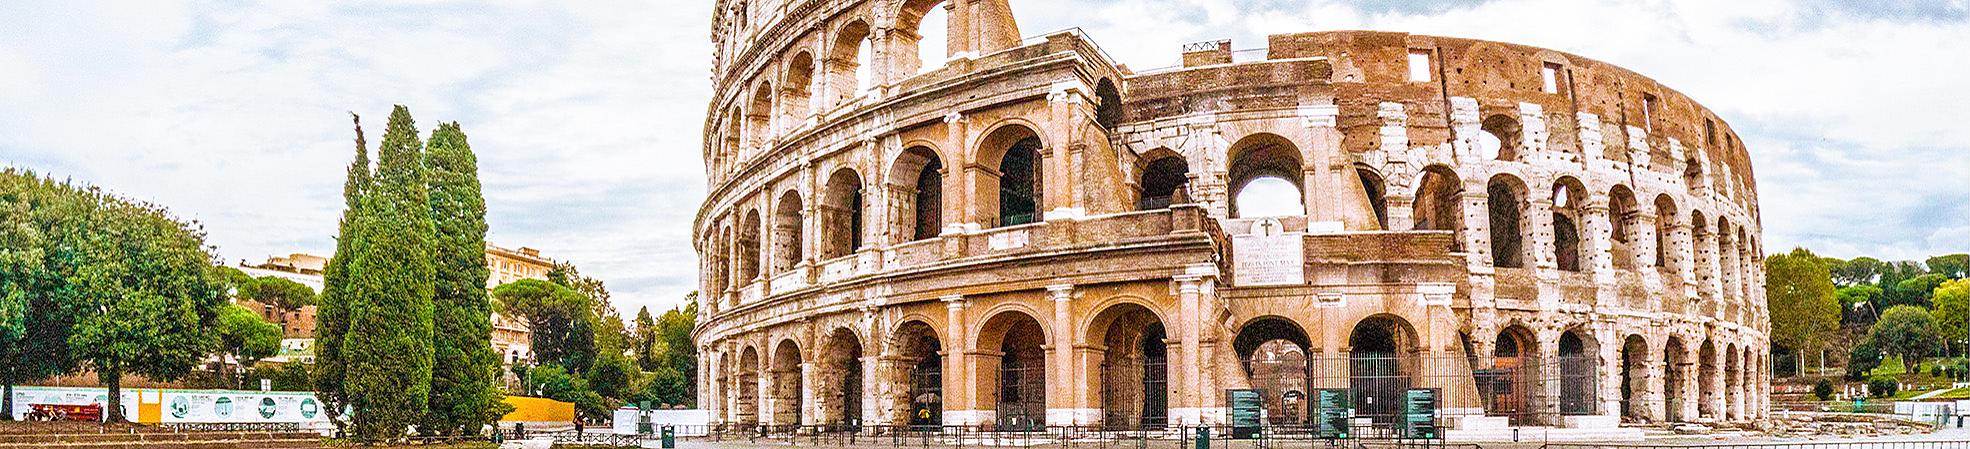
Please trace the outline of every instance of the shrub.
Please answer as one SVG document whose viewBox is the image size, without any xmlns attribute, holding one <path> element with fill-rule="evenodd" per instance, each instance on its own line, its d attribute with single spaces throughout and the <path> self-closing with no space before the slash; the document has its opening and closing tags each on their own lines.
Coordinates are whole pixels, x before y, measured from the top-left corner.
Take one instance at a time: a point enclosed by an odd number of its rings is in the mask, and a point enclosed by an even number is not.
<svg viewBox="0 0 1970 449">
<path fill-rule="evenodd" d="M 1888 397 L 1897 393 L 1899 384 L 1895 378 L 1888 376 L 1874 376 L 1867 381 L 1867 385 L 1872 396 L 1877 397 Z"/>
<path fill-rule="evenodd" d="M 1830 400 L 1835 392 L 1833 384 L 1830 379 L 1822 378 L 1815 383 L 1813 389 L 1813 393 L 1819 400 L 1824 401 Z"/>
</svg>

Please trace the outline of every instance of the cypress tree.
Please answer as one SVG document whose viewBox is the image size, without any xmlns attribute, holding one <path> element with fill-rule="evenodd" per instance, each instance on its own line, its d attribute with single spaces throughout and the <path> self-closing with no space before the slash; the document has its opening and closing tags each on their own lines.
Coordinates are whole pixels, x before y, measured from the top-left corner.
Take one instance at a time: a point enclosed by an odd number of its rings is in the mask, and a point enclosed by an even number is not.
<svg viewBox="0 0 1970 449">
<path fill-rule="evenodd" d="M 360 251 L 354 254 L 346 267 L 349 282 L 345 293 L 346 329 L 340 350 L 344 368 L 341 394 L 354 406 L 353 437 L 362 440 L 399 438 L 410 425 L 422 422 L 428 406 L 432 372 L 433 301 L 435 268 L 432 257 L 434 229 L 423 165 L 422 145 L 407 108 L 400 105 L 393 109 L 379 152 L 375 174 L 361 201 L 363 210 L 356 232 Z"/>
<path fill-rule="evenodd" d="M 436 231 L 432 256 L 437 267 L 432 304 L 435 327 L 429 413 L 420 429 L 429 434 L 474 434 L 501 414 L 501 395 L 494 383 L 500 373 L 499 358 L 490 345 L 490 304 L 485 287 L 489 273 L 485 260 L 485 204 L 477 174 L 476 158 L 457 122 L 440 124 L 430 137 L 425 156 L 430 213 Z"/>
<path fill-rule="evenodd" d="M 341 416 L 342 407 L 349 402 L 343 394 L 343 374 L 346 370 L 346 363 L 342 355 L 343 339 L 347 331 L 348 305 L 344 298 L 349 290 L 347 268 L 354 255 L 360 253 L 357 227 L 362 221 L 362 200 L 371 178 L 369 158 L 359 116 L 352 113 L 355 129 L 356 155 L 348 169 L 344 187 L 345 210 L 338 226 L 337 246 L 334 254 L 324 269 L 324 287 L 319 298 L 315 336 L 316 357 L 314 387 L 318 396 L 324 401 L 327 414 L 338 427 L 346 425 L 345 417 Z"/>
</svg>

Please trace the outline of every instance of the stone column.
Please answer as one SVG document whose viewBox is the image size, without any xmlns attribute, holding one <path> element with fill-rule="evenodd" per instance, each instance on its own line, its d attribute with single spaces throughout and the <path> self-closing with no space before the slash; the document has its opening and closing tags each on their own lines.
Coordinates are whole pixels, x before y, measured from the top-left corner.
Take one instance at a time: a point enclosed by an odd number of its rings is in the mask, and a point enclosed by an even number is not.
<svg viewBox="0 0 1970 449">
<path fill-rule="evenodd" d="M 1179 315 L 1168 326 L 1177 333 L 1178 339 L 1175 375 L 1170 384 L 1179 386 L 1177 394 L 1170 398 L 1172 424 L 1181 425 L 1195 425 L 1200 423 L 1202 403 L 1200 393 L 1203 389 L 1202 380 L 1203 376 L 1201 352 L 1199 346 L 1201 326 L 1204 318 L 1201 310 L 1200 297 L 1202 276 L 1186 274 L 1172 279 L 1177 283 Z"/>
<path fill-rule="evenodd" d="M 1086 390 L 1095 383 L 1081 377 L 1074 363 L 1074 346 L 1073 323 L 1070 318 L 1074 284 L 1059 284 L 1045 287 L 1053 306 L 1053 319 L 1049 326 L 1053 337 L 1048 355 L 1053 359 L 1047 362 L 1048 369 L 1046 425 L 1079 425 L 1084 411 L 1077 406 L 1086 403 L 1084 399 L 1088 396 Z"/>
<path fill-rule="evenodd" d="M 799 413 L 796 422 L 803 426 L 814 426 L 826 423 L 831 416 L 823 416 L 830 413 L 822 409 L 824 405 L 819 397 L 822 387 L 819 381 L 822 376 L 816 363 L 810 361 L 799 364 L 798 373 L 800 381 L 798 390 L 791 393 L 800 398 Z"/>
<path fill-rule="evenodd" d="M 960 295 L 950 295 L 939 298 L 947 306 L 946 338 L 941 340 L 944 361 L 943 386 L 944 425 L 965 425 L 983 423 L 975 418 L 980 414 L 972 391 L 964 389 L 977 384 L 976 373 L 969 369 L 971 349 L 966 347 L 967 340 L 965 313 L 967 305 L 965 298 Z"/>
</svg>

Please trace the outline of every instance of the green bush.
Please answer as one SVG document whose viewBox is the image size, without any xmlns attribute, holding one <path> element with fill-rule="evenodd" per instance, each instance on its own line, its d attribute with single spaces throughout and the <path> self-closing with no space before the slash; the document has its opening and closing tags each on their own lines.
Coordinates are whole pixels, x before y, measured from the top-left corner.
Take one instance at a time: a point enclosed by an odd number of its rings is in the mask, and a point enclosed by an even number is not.
<svg viewBox="0 0 1970 449">
<path fill-rule="evenodd" d="M 1813 389 L 1813 393 L 1819 400 L 1823 401 L 1830 400 L 1835 392 L 1833 384 L 1830 379 L 1822 378 L 1815 383 Z"/>
<path fill-rule="evenodd" d="M 1871 395 L 1878 398 L 1892 396 L 1897 393 L 1899 385 L 1895 378 L 1887 376 L 1875 376 L 1866 381 Z"/>
</svg>

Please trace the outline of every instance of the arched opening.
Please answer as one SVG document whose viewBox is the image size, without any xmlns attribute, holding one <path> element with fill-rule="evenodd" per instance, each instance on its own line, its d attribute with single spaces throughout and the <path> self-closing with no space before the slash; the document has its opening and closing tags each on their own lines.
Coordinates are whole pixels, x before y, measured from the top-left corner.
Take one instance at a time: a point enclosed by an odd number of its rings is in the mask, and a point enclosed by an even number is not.
<svg viewBox="0 0 1970 449">
<path fill-rule="evenodd" d="M 1461 232 L 1463 223 L 1462 212 L 1462 202 L 1463 188 L 1461 182 L 1452 170 L 1442 165 L 1432 165 L 1424 168 L 1419 182 L 1412 207 L 1414 221 L 1412 230 L 1439 230 Z M 1460 235 L 1453 239 L 1452 252 L 1463 252 L 1463 237 Z"/>
<path fill-rule="evenodd" d="M 1721 407 L 1723 399 L 1721 395 L 1723 392 L 1716 387 L 1719 373 L 1716 347 L 1713 341 L 1707 341 L 1700 347 L 1698 361 L 1698 390 L 1701 399 L 1699 403 L 1699 415 L 1715 419 L 1723 419 Z"/>
<path fill-rule="evenodd" d="M 1500 268 L 1523 268 L 1526 253 L 1523 236 L 1522 212 L 1524 208 L 1523 184 L 1517 179 L 1509 175 L 1502 175 L 1493 176 L 1487 185 L 1487 206 L 1489 221 L 1489 232 L 1493 265 Z"/>
<path fill-rule="evenodd" d="M 1613 268 L 1620 270 L 1634 270 L 1637 266 L 1639 256 L 1634 248 L 1640 239 L 1641 216 L 1634 194 L 1627 187 L 1618 185 L 1610 190 L 1608 211 L 1611 230 L 1610 251 Z"/>
<path fill-rule="evenodd" d="M 773 88 L 770 82 L 761 82 L 754 90 L 747 108 L 747 137 L 749 145 L 755 148 L 764 148 L 773 135 L 774 127 L 772 122 L 774 115 Z"/>
<path fill-rule="evenodd" d="M 1582 253 L 1579 225 L 1587 198 L 1584 195 L 1585 190 L 1578 180 L 1570 177 L 1563 177 L 1553 186 L 1553 209 L 1554 261 L 1559 270 L 1577 272 L 1582 271 L 1582 263 L 1586 258 Z"/>
<path fill-rule="evenodd" d="M 782 129 L 792 129 L 810 116 L 814 81 L 815 64 L 813 55 L 805 50 L 795 54 L 789 62 L 786 74 L 782 81 L 783 95 L 781 103 L 783 112 Z"/>
<path fill-rule="evenodd" d="M 1515 118 L 1505 115 L 1500 114 L 1487 117 L 1481 123 L 1483 133 L 1478 136 L 1478 147 L 1480 156 L 1486 159 L 1510 161 L 1519 159 L 1518 150 L 1521 146 L 1521 126 Z"/>
<path fill-rule="evenodd" d="M 760 270 L 763 260 L 762 243 L 760 237 L 762 223 L 758 210 L 748 210 L 739 230 L 739 238 L 738 242 L 740 254 L 739 267 L 739 282 L 747 285 L 760 279 Z"/>
<path fill-rule="evenodd" d="M 902 414 L 891 418 L 892 423 L 907 423 L 912 426 L 929 427 L 941 426 L 944 401 L 943 380 L 943 345 L 929 324 L 919 321 L 909 321 L 899 327 L 892 338 L 890 351 L 895 357 L 890 374 L 890 383 L 908 386 L 900 395 L 893 397 L 892 412 Z"/>
<path fill-rule="evenodd" d="M 998 150 L 997 166 L 993 167 L 997 173 L 996 200 L 987 202 L 988 210 L 996 212 L 997 222 L 994 227 L 1022 225 L 1041 221 L 1044 202 L 1044 165 L 1041 150 L 1042 142 L 1032 130 L 1023 126 L 1013 125 L 996 130 L 984 140 L 986 151 Z"/>
<path fill-rule="evenodd" d="M 802 423 L 802 405 L 803 382 L 801 370 L 803 359 L 797 344 L 791 340 L 783 340 L 775 347 L 770 377 L 773 395 L 770 404 L 773 417 L 771 424 L 782 426 L 798 425 Z"/>
<path fill-rule="evenodd" d="M 1364 319 L 1355 325 L 1349 337 L 1349 375 L 1357 417 L 1365 417 L 1378 424 L 1395 424 L 1400 419 L 1403 397 L 1412 384 L 1410 376 L 1413 369 L 1407 366 L 1409 354 L 1416 348 L 1414 334 L 1403 320 L 1391 315 L 1378 315 Z"/>
<path fill-rule="evenodd" d="M 1143 170 L 1140 181 L 1141 195 L 1138 205 L 1139 210 L 1150 210 L 1167 208 L 1176 200 L 1179 191 L 1186 188 L 1188 181 L 1188 163 L 1180 157 L 1172 155 L 1158 158 L 1148 163 Z"/>
<path fill-rule="evenodd" d="M 798 191 L 788 190 L 780 196 L 774 216 L 772 235 L 773 247 L 773 262 L 771 269 L 773 273 L 782 273 L 792 269 L 801 262 L 803 257 L 802 226 L 804 209 Z"/>
<path fill-rule="evenodd" d="M 1364 191 L 1364 195 L 1374 215 L 1377 230 L 1388 230 L 1388 218 L 1386 196 L 1386 184 L 1382 176 L 1372 169 L 1364 166 L 1357 166 L 1356 172 Z"/>
<path fill-rule="evenodd" d="M 1100 390 L 1104 426 L 1110 429 L 1142 429 L 1161 428 L 1168 425 L 1168 350 L 1164 326 L 1156 314 L 1140 305 L 1124 304 L 1108 308 L 1094 318 L 1089 330 L 1099 330 L 1104 348 L 1101 365 Z"/>
<path fill-rule="evenodd" d="M 1560 411 L 1562 415 L 1598 415 L 1598 399 L 1597 383 L 1598 349 L 1590 336 L 1584 330 L 1575 328 L 1567 331 L 1561 335 L 1558 346 L 1561 382 L 1560 391 Z"/>
<path fill-rule="evenodd" d="M 1098 81 L 1095 89 L 1096 101 L 1096 120 L 1102 127 L 1112 129 L 1120 123 L 1123 118 L 1122 100 L 1119 91 L 1114 82 L 1107 78 L 1103 78 Z"/>
<path fill-rule="evenodd" d="M 1737 296 L 1741 293 L 1738 285 L 1739 277 L 1738 253 L 1734 229 L 1727 216 L 1719 215 L 1716 228 L 1717 257 L 1721 279 L 1722 291 L 1727 298 Z"/>
<path fill-rule="evenodd" d="M 1692 156 L 1686 159 L 1683 177 L 1687 190 L 1692 193 L 1705 186 L 1703 179 L 1704 175 L 1703 165 L 1696 157 Z"/>
<path fill-rule="evenodd" d="M 870 84 L 871 74 L 870 27 L 865 21 L 857 20 L 844 25 L 836 33 L 831 46 L 832 50 L 827 62 L 827 79 L 829 90 L 834 96 L 828 104 L 837 105 L 857 96 L 864 94 Z"/>
<path fill-rule="evenodd" d="M 1689 353 L 1679 337 L 1670 337 L 1665 344 L 1663 374 L 1664 384 L 1665 420 L 1671 422 L 1682 422 L 1689 421 L 1693 418 L 1685 413 L 1693 407 L 1689 407 L 1688 383 Z"/>
<path fill-rule="evenodd" d="M 904 151 L 893 164 L 890 171 L 890 183 L 895 213 L 895 235 L 907 236 L 912 241 L 937 237 L 942 231 L 942 198 L 944 167 L 937 153 L 926 147 L 916 146 Z"/>
<path fill-rule="evenodd" d="M 981 399 L 980 403 L 994 403 L 995 428 L 999 430 L 1024 430 L 1037 429 L 1046 425 L 1046 352 L 1043 347 L 1046 343 L 1046 332 L 1035 318 L 1020 312 L 1005 312 L 987 320 L 981 328 L 979 348 L 996 348 L 999 352 L 995 374 L 989 384 L 981 379 Z"/>
<path fill-rule="evenodd" d="M 743 425 L 751 425 L 759 423 L 757 394 L 759 390 L 760 356 L 755 348 L 748 346 L 742 351 L 739 363 L 736 385 L 734 389 L 736 396 L 734 407 L 736 421 Z"/>
<path fill-rule="evenodd" d="M 724 119 L 725 123 L 724 141 L 725 152 L 721 155 L 721 159 L 730 158 L 741 158 L 742 141 L 745 139 L 743 124 L 746 120 L 739 105 L 733 104 Z"/>
<path fill-rule="evenodd" d="M 712 298 L 714 303 L 723 298 L 729 288 L 730 264 L 729 248 L 732 237 L 732 230 L 728 222 L 721 221 L 722 224 L 709 243 L 709 255 L 712 262 L 707 278 L 709 290 L 705 297 Z"/>
<path fill-rule="evenodd" d="M 1625 339 L 1621 353 L 1622 368 L 1621 377 L 1621 400 L 1622 416 L 1645 422 L 1653 419 L 1647 397 L 1650 360 L 1651 356 L 1646 340 L 1638 335 L 1631 335 Z"/>
<path fill-rule="evenodd" d="M 830 259 L 849 255 L 860 249 L 864 241 L 864 198 L 861 176 L 849 167 L 834 171 L 827 181 L 824 198 L 821 204 L 822 223 L 821 259 Z"/>
<path fill-rule="evenodd" d="M 1747 394 L 1746 388 L 1745 365 L 1748 360 L 1744 351 L 1731 345 L 1725 345 L 1726 357 L 1725 378 L 1726 388 L 1726 411 L 1728 419 L 1736 420 L 1745 418 L 1745 398 Z"/>
<path fill-rule="evenodd" d="M 1672 244 L 1671 235 L 1673 231 L 1673 226 L 1678 217 L 1677 208 L 1673 200 L 1667 194 L 1656 196 L 1655 203 L 1656 222 L 1654 266 L 1663 269 L 1671 269 L 1675 267 L 1671 264 Z"/>
<path fill-rule="evenodd" d="M 1526 327 L 1514 325 L 1501 330 L 1495 341 L 1491 368 L 1476 371 L 1483 406 L 1488 416 L 1506 416 L 1516 425 L 1531 424 L 1526 420 L 1533 417 L 1535 410 L 1528 399 L 1537 396 L 1533 390 L 1539 383 L 1538 371 L 1540 366 L 1537 337 Z"/>
<path fill-rule="evenodd" d="M 1276 425 L 1302 425 L 1311 422 L 1310 405 L 1304 400 L 1312 390 L 1309 356 L 1310 340 L 1304 330 L 1296 324 L 1284 318 L 1266 317 L 1251 322 L 1242 327 L 1234 340 L 1234 349 L 1240 358 L 1251 388 L 1259 390 L 1268 423 Z"/>
<path fill-rule="evenodd" d="M 1713 235 L 1704 214 L 1698 210 L 1691 210 L 1691 223 L 1693 255 L 1693 267 L 1698 286 L 1706 286 L 1715 279 L 1712 270 L 1712 251 L 1708 246 Z M 1707 298 L 1711 296 L 1711 291 L 1707 288 L 1697 288 L 1698 294 L 1703 297 Z"/>
<path fill-rule="evenodd" d="M 1232 193 L 1231 216 L 1242 218 L 1274 216 L 1293 216 L 1306 214 L 1301 182 L 1304 178 L 1299 150 L 1288 139 L 1272 134 L 1255 134 L 1241 139 L 1230 148 L 1231 162 L 1229 169 L 1231 183 L 1237 190 Z"/>
<path fill-rule="evenodd" d="M 914 58 L 897 58 L 898 74 L 917 74 L 929 72 L 944 67 L 952 52 L 948 38 L 949 12 L 950 2 L 939 0 L 910 0 L 903 3 L 897 19 L 897 25 L 891 36 L 898 44 L 892 48 L 914 50 Z"/>
<path fill-rule="evenodd" d="M 862 342 L 850 329 L 838 328 L 833 331 L 824 345 L 821 359 L 823 363 L 821 375 L 824 390 L 815 396 L 823 401 L 822 408 L 828 411 L 823 415 L 825 424 L 844 430 L 853 431 L 860 428 L 864 421 L 862 413 L 863 381 Z"/>
</svg>

